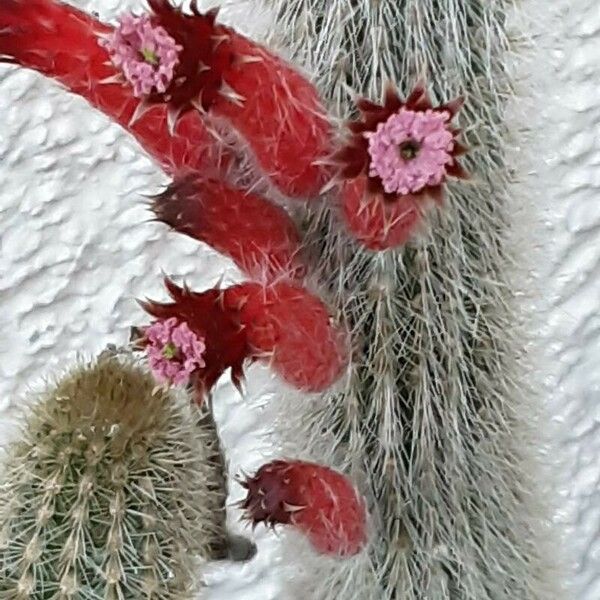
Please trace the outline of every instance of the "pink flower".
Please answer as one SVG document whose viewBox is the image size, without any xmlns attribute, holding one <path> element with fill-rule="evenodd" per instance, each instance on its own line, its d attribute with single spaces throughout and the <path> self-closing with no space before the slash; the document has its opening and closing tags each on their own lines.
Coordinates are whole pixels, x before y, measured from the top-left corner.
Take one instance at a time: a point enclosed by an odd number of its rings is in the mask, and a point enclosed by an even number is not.
<svg viewBox="0 0 600 600">
<path fill-rule="evenodd" d="M 454 145 L 454 136 L 448 124 L 451 116 L 448 112 L 434 112 L 430 110 L 420 112 L 401 108 L 397 113 L 393 114 L 384 122 L 378 124 L 375 132 L 365 132 L 364 136 L 368 139 L 368 151 L 371 158 L 369 169 L 369 177 L 379 177 L 386 193 L 405 195 L 419 192 L 427 186 L 439 186 L 447 176 L 446 165 L 453 162 L 452 152 Z"/>
<path fill-rule="evenodd" d="M 439 106 L 433 106 L 423 85 L 419 84 L 404 101 L 393 87 L 387 88 L 382 105 L 361 98 L 357 103 L 359 114 L 358 119 L 348 122 L 348 128 L 351 134 L 347 144 L 334 156 L 340 165 L 340 177 L 350 181 L 365 178 L 368 197 L 378 202 L 375 197 L 382 197 L 386 204 L 393 203 L 402 198 L 430 197 L 439 203 L 443 200 L 443 186 L 449 177 L 464 179 L 469 176 L 457 159 L 468 150 L 456 139 L 461 131 L 452 125 L 452 121 L 462 105 L 462 97 Z M 371 235 L 372 231 L 363 233 Z"/>
<path fill-rule="evenodd" d="M 193 332 L 185 322 L 179 322 L 175 317 L 164 320 L 158 320 L 145 329 L 146 349 L 150 366 L 156 377 L 160 381 L 177 385 L 185 383 L 189 380 L 189 376 L 197 369 L 206 366 L 203 357 L 206 347 L 204 341 Z"/>
<path fill-rule="evenodd" d="M 120 68 L 125 78 L 133 87 L 133 92 L 136 97 L 146 96 L 153 92 L 164 93 L 173 79 L 175 67 L 179 64 L 179 53 L 182 49 L 166 31 L 163 27 L 153 25 L 149 15 L 137 17 L 127 13 L 121 19 L 112 36 L 102 42 L 109 52 L 113 63 L 116 67 Z"/>
</svg>

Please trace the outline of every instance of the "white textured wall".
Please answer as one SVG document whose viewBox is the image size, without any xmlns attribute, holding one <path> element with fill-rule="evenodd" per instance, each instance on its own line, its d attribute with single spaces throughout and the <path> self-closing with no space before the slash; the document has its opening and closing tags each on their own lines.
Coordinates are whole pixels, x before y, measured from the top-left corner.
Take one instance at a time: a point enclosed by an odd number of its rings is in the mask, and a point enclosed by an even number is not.
<svg viewBox="0 0 600 600">
<path fill-rule="evenodd" d="M 229 263 L 210 250 L 186 238 L 167 233 L 162 225 L 148 223 L 142 195 L 155 191 L 167 180 L 129 137 L 81 101 L 34 74 L 7 68 L 0 68 L 0 258 L 0 425 L 10 427 L 13 407 L 29 385 L 72 359 L 78 353 L 93 354 L 110 342 L 124 342 L 129 325 L 145 321 L 133 298 L 161 295 L 161 269 L 200 287 L 214 283 L 224 270 L 232 280 L 239 276 Z M 569 529 L 569 545 L 576 564 L 576 600 L 600 599 L 600 262 L 600 3 L 596 0 L 572 0 L 549 37 L 557 49 L 542 59 L 539 68 L 554 70 L 546 92 L 548 125 L 544 129 L 545 162 L 539 162 L 545 191 L 539 227 L 551 244 L 540 269 L 544 278 L 552 356 L 552 369 L 557 392 L 550 408 L 563 425 L 562 456 L 566 465 L 563 478 L 563 502 L 559 518 Z M 242 401 L 224 381 L 218 395 L 219 418 L 233 471 L 241 465 L 250 471 L 271 453 L 259 427 L 260 413 L 248 405 L 275 392 L 266 372 L 254 368 L 249 379 L 249 398 Z M 259 555 L 250 565 L 216 567 L 211 577 L 210 599 L 267 600 L 278 598 L 276 544 L 259 530 Z M 76 4 L 110 18 L 127 7 L 141 7 L 141 0 L 72 0 Z M 247 15 L 237 15 L 246 26 Z"/>
<path fill-rule="evenodd" d="M 541 139 L 547 162 L 540 167 L 541 197 L 546 209 L 546 261 L 540 265 L 542 280 L 541 290 L 546 294 L 547 312 L 544 319 L 549 325 L 551 362 L 555 393 L 551 407 L 562 428 L 559 460 L 563 461 L 562 490 L 563 500 L 559 518 L 566 526 L 568 548 L 575 564 L 573 597 L 579 600 L 598 600 L 600 596 L 600 2 L 596 0 L 560 0 L 558 19 L 548 33 L 548 45 L 553 48 L 541 56 L 538 68 L 546 81 L 543 112 L 547 119 L 543 124 Z"/>
</svg>

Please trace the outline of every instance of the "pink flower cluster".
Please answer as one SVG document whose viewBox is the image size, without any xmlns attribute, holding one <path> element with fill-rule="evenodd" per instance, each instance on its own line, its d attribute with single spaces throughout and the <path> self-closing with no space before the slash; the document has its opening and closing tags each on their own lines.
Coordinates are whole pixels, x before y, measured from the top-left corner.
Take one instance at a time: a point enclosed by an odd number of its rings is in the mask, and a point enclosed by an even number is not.
<svg viewBox="0 0 600 600">
<path fill-rule="evenodd" d="M 189 380 L 190 375 L 197 369 L 206 366 L 203 356 L 206 349 L 204 341 L 193 332 L 185 322 L 179 322 L 175 317 L 164 320 L 158 320 L 144 330 L 147 344 L 146 349 L 150 366 L 154 374 L 159 381 L 177 385 L 185 383 Z"/>
<path fill-rule="evenodd" d="M 364 136 L 368 139 L 368 151 L 371 158 L 369 169 L 369 177 L 379 177 L 386 192 L 404 195 L 418 192 L 427 186 L 436 186 L 442 183 L 446 175 L 446 165 L 453 162 L 451 153 L 454 146 L 454 134 L 448 126 L 451 116 L 448 112 L 420 111 L 413 111 L 401 107 L 400 111 L 390 116 L 386 121 L 379 124 L 375 132 L 365 132 Z"/>
<path fill-rule="evenodd" d="M 179 53 L 182 49 L 166 31 L 163 27 L 153 25 L 148 15 L 137 17 L 130 14 L 126 14 L 120 19 L 119 24 L 112 35 L 102 43 L 110 53 L 113 64 L 122 70 L 124 77 L 133 87 L 133 92 L 136 97 L 148 95 L 154 91 L 164 93 L 172 81 L 175 68 L 179 62 Z"/>
</svg>

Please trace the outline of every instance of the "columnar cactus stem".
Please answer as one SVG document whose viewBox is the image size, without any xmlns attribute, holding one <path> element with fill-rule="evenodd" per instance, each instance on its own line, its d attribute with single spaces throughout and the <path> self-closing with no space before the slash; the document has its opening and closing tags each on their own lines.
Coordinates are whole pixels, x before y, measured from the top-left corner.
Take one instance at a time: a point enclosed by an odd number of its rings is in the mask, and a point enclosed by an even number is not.
<svg viewBox="0 0 600 600">
<path fill-rule="evenodd" d="M 211 560 L 227 559 L 231 551 L 228 537 L 222 533 L 227 532 L 226 516 L 227 492 L 227 466 L 220 440 L 212 409 L 212 402 L 201 403 L 197 401 L 197 429 L 204 434 L 206 453 L 204 467 L 207 473 L 206 486 L 210 494 L 208 498 L 214 523 L 218 524 L 218 534 L 206 540 L 210 555 Z"/>
<path fill-rule="evenodd" d="M 466 102 L 459 118 L 470 152 L 464 165 L 472 175 L 471 184 L 449 185 L 444 207 L 428 216 L 428 228 L 402 249 L 375 254 L 356 247 L 329 206 L 313 210 L 306 233 L 306 245 L 334 302 L 344 314 L 355 342 L 362 350 L 344 392 L 329 397 L 318 412 L 291 422 L 287 405 L 285 421 L 319 457 L 346 470 L 365 470 L 378 526 L 368 566 L 357 566 L 348 586 L 346 566 L 337 566 L 327 575 L 308 575 L 315 584 L 311 598 L 326 600 L 345 598 L 377 599 L 546 600 L 558 596 L 542 535 L 545 515 L 536 498 L 535 465 L 531 461 L 535 412 L 531 407 L 520 361 L 523 346 L 510 267 L 512 257 L 507 242 L 515 201 L 510 195 L 509 134 L 504 115 L 513 89 L 507 66 L 510 48 L 507 20 L 513 2 L 505 0 L 352 0 L 262 0 L 276 15 L 272 35 L 315 75 L 321 90 L 341 117 L 353 116 L 353 94 L 379 99 L 388 80 L 398 83 L 405 95 L 424 76 L 438 102 L 463 94 Z M 329 456 L 322 432 L 334 430 L 336 454 Z"/>
</svg>

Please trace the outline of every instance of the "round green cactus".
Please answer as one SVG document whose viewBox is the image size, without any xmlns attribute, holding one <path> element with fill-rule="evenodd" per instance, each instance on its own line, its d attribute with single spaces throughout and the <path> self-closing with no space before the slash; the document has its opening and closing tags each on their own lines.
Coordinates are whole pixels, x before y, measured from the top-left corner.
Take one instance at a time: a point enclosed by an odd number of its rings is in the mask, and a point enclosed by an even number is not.
<svg viewBox="0 0 600 600">
<path fill-rule="evenodd" d="M 198 571 L 202 558 L 208 558 L 216 535 L 224 536 L 219 520 L 214 520 L 215 490 L 209 486 L 211 464 L 208 456 L 212 444 L 206 442 L 187 396 L 157 387 L 150 374 L 126 357 L 106 356 L 76 368 L 42 394 L 25 419 L 21 440 L 10 448 L 0 491 L 0 598 L 45 600 L 57 598 L 87 600 L 191 599 L 199 585 Z"/>
</svg>

